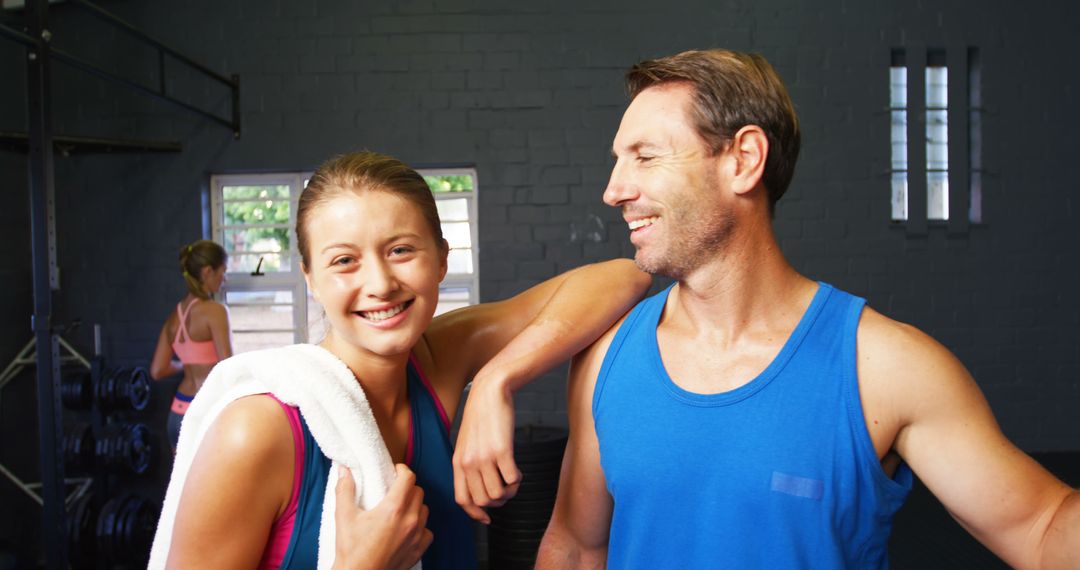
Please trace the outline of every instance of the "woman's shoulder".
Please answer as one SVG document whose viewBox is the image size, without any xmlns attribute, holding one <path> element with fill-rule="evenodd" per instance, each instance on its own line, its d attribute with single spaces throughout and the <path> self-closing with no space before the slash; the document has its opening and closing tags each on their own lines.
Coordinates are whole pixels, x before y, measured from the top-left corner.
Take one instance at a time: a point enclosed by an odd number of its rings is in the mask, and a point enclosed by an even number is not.
<svg viewBox="0 0 1080 570">
<path fill-rule="evenodd" d="M 239 398 L 227 405 L 216 419 L 211 429 L 222 451 L 250 454 L 249 458 L 258 462 L 292 457 L 281 453 L 291 451 L 291 428 L 286 414 L 280 402 L 268 394 L 258 394 Z"/>
<path fill-rule="evenodd" d="M 228 309 L 226 305 L 214 299 L 204 299 L 196 303 L 191 307 L 191 311 L 196 314 L 207 315 L 213 315 L 218 314 L 223 315 L 227 315 Z"/>
</svg>

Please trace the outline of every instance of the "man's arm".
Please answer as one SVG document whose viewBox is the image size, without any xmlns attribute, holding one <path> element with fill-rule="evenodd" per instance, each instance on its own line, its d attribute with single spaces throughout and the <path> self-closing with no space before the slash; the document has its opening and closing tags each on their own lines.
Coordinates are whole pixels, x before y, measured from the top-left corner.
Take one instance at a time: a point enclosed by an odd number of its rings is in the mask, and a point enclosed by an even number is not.
<svg viewBox="0 0 1080 570">
<path fill-rule="evenodd" d="M 860 388 L 864 396 L 864 413 L 880 456 L 889 443 L 877 426 L 893 424 L 897 427 L 892 446 L 961 525 L 1008 564 L 1022 568 L 1080 568 L 1080 494 L 1059 481 L 1005 438 L 975 382 L 960 362 L 945 348 L 922 332 L 867 310 L 861 322 L 858 339 Z"/>
<path fill-rule="evenodd" d="M 568 391 L 568 410 L 570 434 L 561 470 L 558 492 L 553 514 L 539 549 L 536 566 L 538 570 L 603 568 L 606 563 L 613 502 L 607 490 L 600 462 L 600 451 L 592 414 L 593 394 L 598 374 L 610 343 L 622 320 L 620 320 L 603 337 L 573 359 L 570 371 Z"/>
</svg>

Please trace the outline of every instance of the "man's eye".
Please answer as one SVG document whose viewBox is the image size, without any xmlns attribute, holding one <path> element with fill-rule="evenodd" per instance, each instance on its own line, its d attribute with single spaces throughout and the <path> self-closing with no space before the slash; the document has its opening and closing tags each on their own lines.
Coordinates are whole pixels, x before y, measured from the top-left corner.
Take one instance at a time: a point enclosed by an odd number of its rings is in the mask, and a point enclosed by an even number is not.
<svg viewBox="0 0 1080 570">
<path fill-rule="evenodd" d="M 403 255 L 412 252 L 412 248 L 405 246 L 399 246 L 392 248 L 391 253 L 393 255 Z"/>
<path fill-rule="evenodd" d="M 652 160 L 656 157 L 644 155 L 639 155 L 637 158 L 639 162 L 647 162 Z"/>
<path fill-rule="evenodd" d="M 335 258 L 331 265 L 346 265 L 352 262 L 353 258 L 346 256 Z"/>
</svg>

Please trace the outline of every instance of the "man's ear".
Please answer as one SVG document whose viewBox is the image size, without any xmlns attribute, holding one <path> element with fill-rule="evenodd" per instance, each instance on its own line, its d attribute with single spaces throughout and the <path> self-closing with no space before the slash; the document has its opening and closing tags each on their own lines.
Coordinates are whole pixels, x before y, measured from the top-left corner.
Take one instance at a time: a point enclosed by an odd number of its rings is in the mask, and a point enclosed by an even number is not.
<svg viewBox="0 0 1080 570">
<path fill-rule="evenodd" d="M 731 177 L 732 190 L 737 194 L 743 194 L 747 193 L 757 186 L 761 181 L 769 150 L 769 143 L 766 135 L 762 129 L 755 125 L 746 125 L 736 132 L 729 144 L 727 152 L 733 160 L 733 169 L 730 173 Z"/>
</svg>

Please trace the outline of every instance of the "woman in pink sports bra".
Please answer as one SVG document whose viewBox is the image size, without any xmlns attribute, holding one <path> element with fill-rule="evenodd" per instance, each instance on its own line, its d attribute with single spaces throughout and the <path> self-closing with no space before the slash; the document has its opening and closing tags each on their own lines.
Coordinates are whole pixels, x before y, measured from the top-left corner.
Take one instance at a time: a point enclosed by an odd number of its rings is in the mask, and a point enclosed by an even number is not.
<svg viewBox="0 0 1080 570">
<path fill-rule="evenodd" d="M 225 306 L 213 300 L 213 295 L 219 292 L 225 280 L 227 256 L 223 248 L 213 241 L 199 240 L 180 249 L 179 260 L 188 294 L 178 303 L 163 325 L 151 364 L 150 374 L 154 381 L 182 373 L 183 377 L 173 400 L 167 424 L 167 431 L 174 453 L 176 448 L 182 418 L 190 402 L 217 362 L 232 355 L 229 316 Z"/>
</svg>

